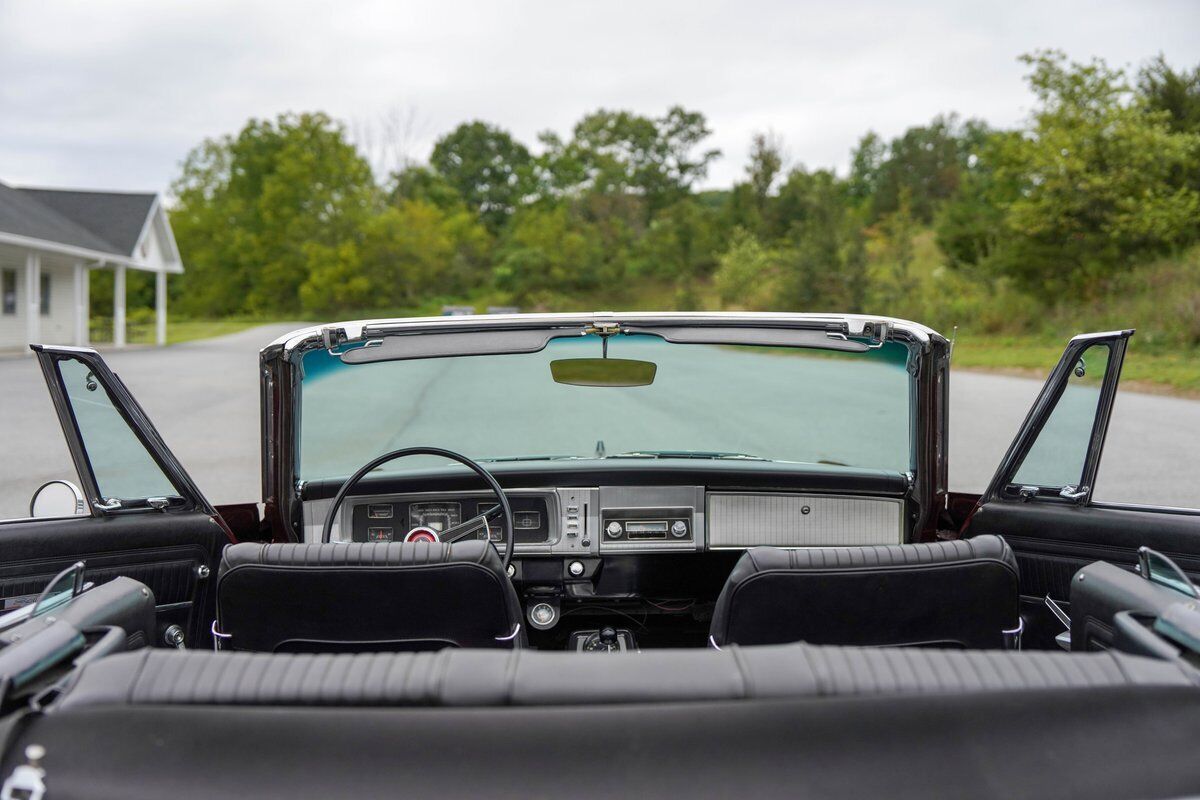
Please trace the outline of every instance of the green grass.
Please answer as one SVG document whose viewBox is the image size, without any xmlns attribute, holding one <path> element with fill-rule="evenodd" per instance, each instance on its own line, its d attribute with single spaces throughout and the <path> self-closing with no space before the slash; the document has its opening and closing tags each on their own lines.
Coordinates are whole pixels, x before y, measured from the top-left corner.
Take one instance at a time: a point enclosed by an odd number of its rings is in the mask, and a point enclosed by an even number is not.
<svg viewBox="0 0 1200 800">
<path fill-rule="evenodd" d="M 175 344 L 217 337 L 235 333 L 264 324 L 280 321 L 255 317 L 216 319 L 168 319 L 167 336 L 168 344 Z M 126 330 L 127 344 L 153 344 L 155 340 L 155 324 L 151 322 L 128 322 Z M 91 322 L 91 342 L 100 344 L 112 342 L 112 324 L 110 319 L 93 318 Z"/>
<path fill-rule="evenodd" d="M 953 366 L 959 368 L 1018 373 L 1045 377 L 1057 362 L 1067 344 L 1067 339 L 1048 339 L 1044 337 L 965 335 L 960 332 L 957 338 L 953 358 Z M 1200 353 L 1189 349 L 1169 350 L 1140 348 L 1136 334 L 1131 340 L 1122 369 L 1122 386 L 1139 389 L 1200 397 Z"/>
</svg>

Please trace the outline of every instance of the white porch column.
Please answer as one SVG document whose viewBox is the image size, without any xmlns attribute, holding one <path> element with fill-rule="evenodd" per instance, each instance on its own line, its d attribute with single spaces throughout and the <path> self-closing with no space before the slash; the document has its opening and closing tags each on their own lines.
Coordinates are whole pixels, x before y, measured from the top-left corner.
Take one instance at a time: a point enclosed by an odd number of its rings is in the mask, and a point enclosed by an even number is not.
<svg viewBox="0 0 1200 800">
<path fill-rule="evenodd" d="M 74 266 L 74 334 L 73 341 L 76 346 L 88 346 L 90 336 L 89 327 L 90 310 L 89 305 L 89 274 L 88 267 L 81 261 L 75 261 Z"/>
<path fill-rule="evenodd" d="M 156 288 L 155 292 L 156 308 L 156 343 L 160 346 L 165 345 L 167 340 L 167 275 L 165 271 L 160 269 L 156 274 Z"/>
<path fill-rule="evenodd" d="M 114 347 L 121 348 L 126 345 L 126 268 L 122 263 L 114 266 L 114 303 L 113 316 L 114 334 L 113 339 Z"/>
<path fill-rule="evenodd" d="M 26 339 L 29 344 L 40 342 L 41 336 L 40 314 L 41 298 L 41 274 L 40 255 L 35 252 L 29 252 L 26 257 L 25 272 L 26 318 Z"/>
</svg>

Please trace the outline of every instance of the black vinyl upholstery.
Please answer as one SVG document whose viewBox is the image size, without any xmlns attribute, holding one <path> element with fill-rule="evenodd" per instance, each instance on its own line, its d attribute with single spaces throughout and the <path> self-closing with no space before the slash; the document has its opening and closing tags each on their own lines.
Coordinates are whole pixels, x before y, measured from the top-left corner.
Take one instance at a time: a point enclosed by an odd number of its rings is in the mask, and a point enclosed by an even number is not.
<svg viewBox="0 0 1200 800">
<path fill-rule="evenodd" d="M 494 547 L 488 542 L 474 540 L 452 543 L 237 544 L 226 548 L 221 561 L 217 592 L 217 619 L 223 647 L 234 650 L 323 652 L 328 651 L 422 650 L 446 647 L 518 647 L 523 636 L 511 637 L 522 621 L 519 601 Z"/>
<path fill-rule="evenodd" d="M 967 540 L 882 546 L 805 548 L 785 550 L 765 546 L 748 550 L 734 567 L 716 603 L 710 631 L 714 644 L 772 644 L 801 641 L 818 644 L 867 645 L 936 645 L 994 649 L 1005 645 L 1004 631 L 1019 628 L 1019 576 L 1013 552 L 999 536 L 982 536 Z"/>
<path fill-rule="evenodd" d="M 750 648 L 667 650 L 608 656 L 562 652 L 471 650 L 445 650 L 435 653 L 305 654 L 224 653 L 152 650 L 115 655 L 87 665 L 58 705 L 60 710 L 112 705 L 455 707 L 589 705 L 891 695 L 944 695 L 981 692 L 1094 689 L 1130 686 L 1196 687 L 1195 672 L 1182 663 L 1116 653 L 990 652 L 903 648 L 846 648 L 797 644 Z"/>
</svg>

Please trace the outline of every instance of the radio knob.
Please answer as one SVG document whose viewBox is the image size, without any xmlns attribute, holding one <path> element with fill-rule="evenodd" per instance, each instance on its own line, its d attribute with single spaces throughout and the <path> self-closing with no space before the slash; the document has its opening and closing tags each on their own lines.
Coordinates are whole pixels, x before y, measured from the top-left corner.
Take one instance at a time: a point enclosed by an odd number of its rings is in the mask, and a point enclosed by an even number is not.
<svg viewBox="0 0 1200 800">
<path fill-rule="evenodd" d="M 611 538 L 615 538 L 620 536 L 622 532 L 622 525 L 616 521 L 612 521 L 607 525 L 606 530 L 607 535 Z"/>
<path fill-rule="evenodd" d="M 677 538 L 681 538 L 686 536 L 688 529 L 686 523 L 681 520 L 676 520 L 671 527 L 671 534 Z"/>
</svg>

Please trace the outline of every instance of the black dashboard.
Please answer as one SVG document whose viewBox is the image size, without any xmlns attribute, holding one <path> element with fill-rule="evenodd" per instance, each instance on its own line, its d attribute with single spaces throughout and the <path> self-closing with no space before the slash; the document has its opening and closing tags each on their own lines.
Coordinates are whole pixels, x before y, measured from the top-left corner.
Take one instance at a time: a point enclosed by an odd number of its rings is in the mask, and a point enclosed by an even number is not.
<svg viewBox="0 0 1200 800">
<path fill-rule="evenodd" d="M 494 464 L 493 473 L 503 486 L 514 512 L 515 554 L 520 557 L 551 556 L 599 556 L 622 553 L 669 553 L 738 550 L 761 545 L 788 547 L 893 544 L 909 539 L 913 515 L 906 477 L 898 473 L 815 466 L 798 470 L 753 464 L 730 467 L 710 464 L 663 467 L 639 463 L 581 469 L 573 466 L 538 470 L 506 464 Z M 495 499 L 472 478 L 449 470 L 370 477 L 343 504 L 333 525 L 333 541 L 375 541 L 436 540 L 438 533 L 494 507 Z M 301 508 L 304 540 L 317 541 L 338 481 L 306 486 Z M 494 523 L 487 535 L 502 543 L 501 526 Z"/>
</svg>

